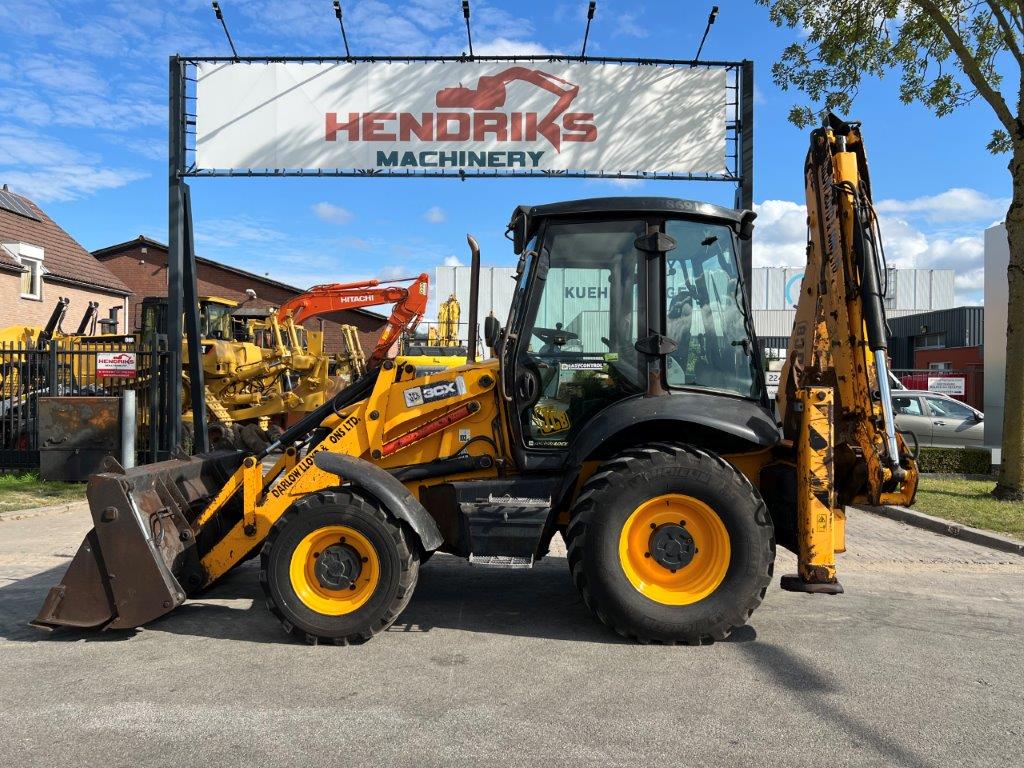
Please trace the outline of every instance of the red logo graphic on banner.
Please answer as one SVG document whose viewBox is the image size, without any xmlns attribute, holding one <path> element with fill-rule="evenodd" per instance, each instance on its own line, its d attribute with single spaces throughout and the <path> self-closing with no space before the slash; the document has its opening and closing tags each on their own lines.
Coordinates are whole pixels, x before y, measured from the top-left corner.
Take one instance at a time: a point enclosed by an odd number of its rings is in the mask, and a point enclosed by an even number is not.
<svg viewBox="0 0 1024 768">
<path fill-rule="evenodd" d="M 435 94 L 435 102 L 440 111 L 435 113 L 383 112 L 348 113 L 348 121 L 339 121 L 337 113 L 326 113 L 326 141 L 336 141 L 339 133 L 346 133 L 349 141 L 411 141 L 414 137 L 424 141 L 486 141 L 489 136 L 500 142 L 531 142 L 543 137 L 559 152 L 563 141 L 592 142 L 598 138 L 593 113 L 567 111 L 579 92 L 579 86 L 542 70 L 513 66 L 496 75 L 479 77 L 476 89 L 461 85 L 443 88 Z M 519 81 L 529 83 L 556 96 L 558 100 L 542 118 L 537 112 L 499 111 L 507 103 L 507 85 Z"/>
</svg>

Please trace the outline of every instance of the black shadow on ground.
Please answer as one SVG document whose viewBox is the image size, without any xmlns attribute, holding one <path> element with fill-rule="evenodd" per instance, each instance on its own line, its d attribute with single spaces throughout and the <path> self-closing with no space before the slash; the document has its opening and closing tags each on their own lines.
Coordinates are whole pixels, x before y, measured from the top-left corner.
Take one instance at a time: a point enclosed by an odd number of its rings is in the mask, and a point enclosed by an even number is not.
<svg viewBox="0 0 1024 768">
<path fill-rule="evenodd" d="M 791 692 L 807 712 L 826 721 L 837 731 L 845 731 L 859 743 L 868 746 L 884 759 L 887 764 L 917 768 L 929 768 L 934 765 L 927 762 L 923 757 L 889 737 L 881 730 L 879 723 L 869 722 L 836 708 L 826 697 L 846 694 L 830 673 L 822 671 L 788 649 L 775 644 L 762 642 L 744 645 L 743 651 L 781 687 Z"/>
<path fill-rule="evenodd" d="M 476 633 L 616 644 L 627 642 L 599 623 L 586 608 L 571 581 L 564 557 L 549 557 L 530 570 L 511 570 L 472 566 L 459 558 L 439 555 L 422 567 L 418 584 L 411 603 L 389 631 L 408 633 L 430 632 L 436 629 L 455 629 Z M 266 598 L 258 582 L 258 567 L 254 561 L 237 569 L 212 588 L 146 626 L 146 630 L 191 636 L 254 642 L 283 643 L 291 641 L 266 606 Z M 16 641 L 110 641 L 131 639 L 135 631 L 98 631 L 63 629 L 50 633 L 26 625 L 35 617 L 49 588 L 58 583 L 65 569 L 59 566 L 0 588 L 0 637 Z M 733 632 L 728 642 L 750 642 L 758 636 L 752 627 L 744 626 Z M 213 602 L 231 599 L 251 600 L 251 606 L 238 608 Z"/>
</svg>

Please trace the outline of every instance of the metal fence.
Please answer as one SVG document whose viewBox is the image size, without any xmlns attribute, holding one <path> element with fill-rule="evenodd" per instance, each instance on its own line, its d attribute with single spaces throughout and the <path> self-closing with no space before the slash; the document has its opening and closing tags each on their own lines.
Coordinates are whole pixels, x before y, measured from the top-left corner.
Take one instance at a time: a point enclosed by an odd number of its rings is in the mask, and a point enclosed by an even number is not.
<svg viewBox="0 0 1024 768">
<path fill-rule="evenodd" d="M 907 389 L 930 391 L 947 395 L 980 410 L 984 409 L 984 378 L 983 371 L 978 369 L 952 370 L 930 369 L 897 369 L 892 372 Z"/>
<path fill-rule="evenodd" d="M 167 456 L 167 353 L 165 349 L 128 340 L 103 341 L 63 339 L 51 341 L 41 348 L 20 343 L 0 343 L 0 470 L 31 469 L 39 466 L 38 403 L 40 396 L 119 396 L 128 389 L 136 391 L 136 463 L 148 463 Z"/>
</svg>

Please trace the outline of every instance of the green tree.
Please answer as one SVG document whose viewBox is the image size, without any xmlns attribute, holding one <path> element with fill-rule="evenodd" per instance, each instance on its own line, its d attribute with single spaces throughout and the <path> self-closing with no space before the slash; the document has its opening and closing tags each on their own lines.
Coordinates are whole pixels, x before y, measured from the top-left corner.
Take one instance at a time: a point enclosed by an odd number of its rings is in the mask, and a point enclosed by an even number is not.
<svg viewBox="0 0 1024 768">
<path fill-rule="evenodd" d="M 1020 0 L 848 0 L 837 5 L 816 0 L 756 0 L 770 9 L 770 17 L 777 25 L 803 29 L 801 40 L 788 46 L 772 69 L 774 82 L 784 90 L 794 88 L 803 91 L 814 105 L 793 106 L 789 119 L 799 127 L 820 123 L 825 109 L 847 115 L 863 79 L 898 72 L 903 103 L 921 102 L 941 117 L 980 99 L 994 114 L 992 138 L 987 147 L 991 152 L 1008 154 L 1013 196 L 1005 220 L 1010 252 L 1008 275 L 1009 295 L 1001 472 L 993 494 L 1000 499 L 1024 501 L 1024 2 Z"/>
</svg>

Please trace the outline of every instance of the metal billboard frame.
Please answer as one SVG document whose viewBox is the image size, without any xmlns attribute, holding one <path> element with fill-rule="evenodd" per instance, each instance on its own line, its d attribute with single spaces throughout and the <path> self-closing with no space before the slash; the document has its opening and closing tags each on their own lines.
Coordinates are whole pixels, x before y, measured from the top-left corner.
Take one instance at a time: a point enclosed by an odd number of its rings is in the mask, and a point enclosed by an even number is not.
<svg viewBox="0 0 1024 768">
<path fill-rule="evenodd" d="M 198 296 L 190 196 L 187 179 L 207 177 L 400 178 L 450 178 L 459 180 L 505 178 L 587 178 L 723 182 L 735 184 L 734 208 L 749 209 L 753 206 L 753 148 L 754 70 L 751 60 L 721 61 L 550 55 L 496 56 L 190 56 L 173 55 L 169 59 L 168 339 L 181 339 L 183 314 L 189 343 L 190 390 L 196 453 L 206 453 L 208 446 L 203 377 L 199 344 Z M 647 172 L 515 171 L 467 172 L 464 168 L 450 171 L 381 171 L 377 169 L 200 169 L 195 166 L 196 83 L 195 68 L 199 63 L 239 63 L 262 64 L 283 63 L 403 63 L 426 62 L 473 63 L 482 62 L 573 63 L 723 69 L 732 74 L 727 84 L 727 168 L 723 174 L 691 174 Z M 168 365 L 170 381 L 182 379 L 182 345 L 168 344 Z M 180 443 L 181 421 L 170 418 L 162 455 L 169 458 Z M 749 290 L 752 263 L 751 240 L 740 241 L 740 262 L 744 285 Z M 170 386 L 167 406 L 170 413 L 181 413 L 181 388 Z"/>
</svg>

